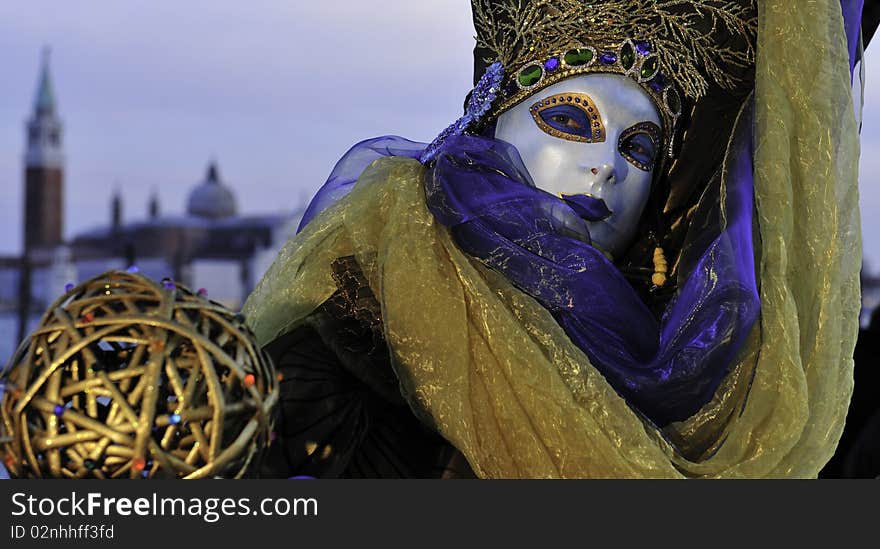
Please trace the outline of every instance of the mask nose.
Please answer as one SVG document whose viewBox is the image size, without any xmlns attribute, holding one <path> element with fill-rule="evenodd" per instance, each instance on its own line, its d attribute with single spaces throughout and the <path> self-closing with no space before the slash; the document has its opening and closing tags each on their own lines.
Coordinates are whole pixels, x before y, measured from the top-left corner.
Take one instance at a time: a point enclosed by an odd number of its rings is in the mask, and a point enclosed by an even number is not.
<svg viewBox="0 0 880 549">
<path fill-rule="evenodd" d="M 601 190 L 604 186 L 616 183 L 617 174 L 615 168 L 611 165 L 606 163 L 590 169 L 588 178 L 591 189 L 595 192 Z"/>
</svg>

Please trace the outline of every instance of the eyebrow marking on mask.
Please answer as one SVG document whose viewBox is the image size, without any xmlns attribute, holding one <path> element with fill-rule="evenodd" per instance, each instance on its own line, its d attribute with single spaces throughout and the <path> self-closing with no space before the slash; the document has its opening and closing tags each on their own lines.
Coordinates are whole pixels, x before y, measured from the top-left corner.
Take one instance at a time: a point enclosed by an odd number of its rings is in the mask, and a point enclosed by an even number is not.
<svg viewBox="0 0 880 549">
<path fill-rule="evenodd" d="M 592 98 L 585 94 L 568 92 L 551 95 L 533 104 L 529 110 L 534 120 L 541 130 L 552 136 L 567 140 L 588 143 L 600 143 L 606 141 L 606 129 L 600 112 Z M 562 131 L 550 125 L 541 114 L 544 111 L 563 105 L 569 105 L 583 111 L 590 125 L 589 130 L 585 131 L 586 135 L 580 135 L 575 133 Z"/>
</svg>

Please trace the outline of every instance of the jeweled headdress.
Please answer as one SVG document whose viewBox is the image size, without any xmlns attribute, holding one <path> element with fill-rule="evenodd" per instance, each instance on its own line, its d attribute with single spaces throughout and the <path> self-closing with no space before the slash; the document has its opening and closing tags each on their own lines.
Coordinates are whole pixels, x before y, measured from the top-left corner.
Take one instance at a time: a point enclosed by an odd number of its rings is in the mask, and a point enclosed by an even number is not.
<svg viewBox="0 0 880 549">
<path fill-rule="evenodd" d="M 737 88 L 743 75 L 754 62 L 757 21 L 754 1 L 708 0 L 472 0 L 475 27 L 477 32 L 477 70 L 497 61 L 504 67 L 505 75 L 499 99 L 494 103 L 492 113 L 497 116 L 539 90 L 574 75 L 593 73 L 611 73 L 631 76 L 653 98 L 664 121 L 664 132 L 670 144 L 685 102 L 698 100 L 708 91 L 711 81 L 725 89 Z"/>
</svg>

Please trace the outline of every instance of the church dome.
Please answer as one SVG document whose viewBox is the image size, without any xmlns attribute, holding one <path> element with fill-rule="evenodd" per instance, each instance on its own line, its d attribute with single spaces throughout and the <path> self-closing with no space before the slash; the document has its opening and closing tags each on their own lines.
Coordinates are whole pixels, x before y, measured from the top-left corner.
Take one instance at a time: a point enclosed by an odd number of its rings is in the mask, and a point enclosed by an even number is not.
<svg viewBox="0 0 880 549">
<path fill-rule="evenodd" d="M 188 199 L 187 209 L 188 215 L 213 219 L 219 219 L 234 216 L 237 210 L 235 197 L 232 191 L 220 181 L 217 168 L 215 163 L 210 163 L 205 181 L 197 185 L 191 192 Z"/>
</svg>

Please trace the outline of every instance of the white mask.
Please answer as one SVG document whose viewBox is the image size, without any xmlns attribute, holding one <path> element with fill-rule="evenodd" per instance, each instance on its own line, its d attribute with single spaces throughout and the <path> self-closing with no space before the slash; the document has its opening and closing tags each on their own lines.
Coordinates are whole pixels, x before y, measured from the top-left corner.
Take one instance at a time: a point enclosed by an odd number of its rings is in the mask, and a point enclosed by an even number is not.
<svg viewBox="0 0 880 549">
<path fill-rule="evenodd" d="M 617 258 L 632 241 L 651 190 L 654 164 L 658 163 L 662 153 L 662 124 L 657 108 L 648 94 L 629 77 L 612 74 L 589 74 L 570 78 L 543 89 L 504 113 L 498 119 L 494 136 L 515 146 L 537 187 L 558 196 L 586 194 L 603 200 L 612 214 L 602 221 L 587 222 L 595 246 Z M 594 142 L 602 137 L 604 129 L 604 141 Z"/>
</svg>

